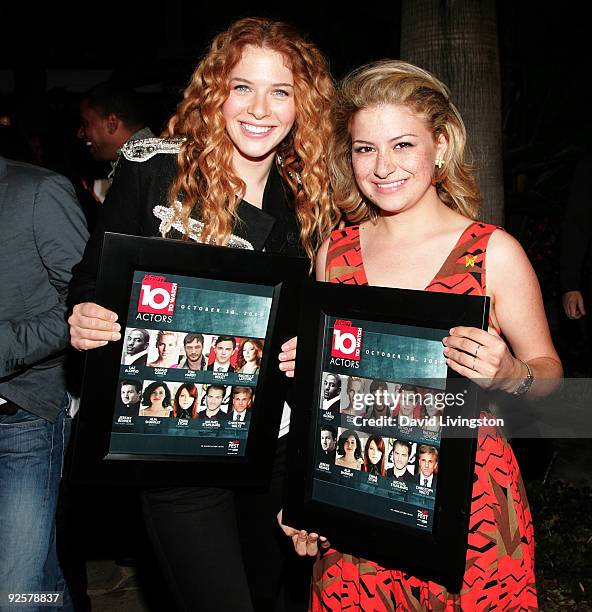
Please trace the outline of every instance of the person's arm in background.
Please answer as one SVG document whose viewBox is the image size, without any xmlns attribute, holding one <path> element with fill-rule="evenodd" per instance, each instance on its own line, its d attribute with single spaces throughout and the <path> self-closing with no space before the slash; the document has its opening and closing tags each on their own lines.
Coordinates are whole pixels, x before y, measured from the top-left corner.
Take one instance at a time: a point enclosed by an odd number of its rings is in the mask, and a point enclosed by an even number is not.
<svg viewBox="0 0 592 612">
<path fill-rule="evenodd" d="M 560 276 L 563 305 L 566 315 L 571 319 L 578 319 L 586 314 L 582 291 L 582 273 L 592 241 L 592 157 L 587 157 L 578 164 L 575 170 L 562 226 L 560 260 Z"/>
<path fill-rule="evenodd" d="M 0 322 L 0 377 L 4 377 L 38 362 L 64 349 L 68 342 L 68 330 L 66 322 L 68 284 L 71 278 L 73 266 L 80 261 L 88 235 L 84 216 L 75 196 L 72 185 L 66 178 L 56 174 L 49 174 L 41 177 L 37 186 L 32 217 L 35 245 L 48 276 L 49 281 L 56 291 L 56 301 L 45 311 L 37 315 L 20 320 Z"/>
<path fill-rule="evenodd" d="M 108 231 L 134 235 L 141 235 L 140 214 L 141 208 L 138 169 L 137 163 L 121 159 L 119 163 L 112 185 L 101 208 L 97 224 L 87 244 L 82 261 L 74 268 L 68 301 L 72 313 L 68 320 L 70 327 L 71 344 L 78 350 L 85 350 L 103 346 L 109 341 L 117 341 L 120 337 L 120 326 L 117 322 L 117 314 L 94 302 L 96 282 L 104 233 Z"/>
</svg>

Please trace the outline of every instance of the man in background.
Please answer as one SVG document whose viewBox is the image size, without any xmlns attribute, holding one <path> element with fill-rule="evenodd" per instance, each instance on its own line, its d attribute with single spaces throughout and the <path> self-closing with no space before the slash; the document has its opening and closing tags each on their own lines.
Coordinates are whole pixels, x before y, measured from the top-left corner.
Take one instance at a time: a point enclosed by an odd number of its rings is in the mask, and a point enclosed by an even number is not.
<svg viewBox="0 0 592 612">
<path fill-rule="evenodd" d="M 69 404 L 64 363 L 68 337 L 66 297 L 72 268 L 81 258 L 88 234 L 82 212 L 68 180 L 50 171 L 0 157 L 0 268 L 0 285 L 2 292 L 0 303 L 0 589 L 5 592 L 64 591 L 63 581 L 56 557 L 55 536 L 55 514 L 64 454 L 70 432 Z"/>
<path fill-rule="evenodd" d="M 80 127 L 78 131 L 78 137 L 86 141 L 91 156 L 97 161 L 103 161 L 116 162 L 121 148 L 126 142 L 146 138 L 155 137 L 150 128 L 145 126 L 144 115 L 136 93 L 130 88 L 115 81 L 106 81 L 93 86 L 84 96 L 80 104 Z"/>
<path fill-rule="evenodd" d="M 98 210 L 96 204 L 104 201 L 108 189 L 119 157 L 121 147 L 129 141 L 155 137 L 150 128 L 145 125 L 143 109 L 138 96 L 130 87 L 116 81 L 106 81 L 97 84 L 87 91 L 80 103 L 80 125 L 77 137 L 84 140 L 93 159 L 98 162 L 110 162 L 111 170 L 107 176 L 92 179 L 87 178 L 82 181 L 85 192 L 91 197 L 80 197 L 90 229 L 94 227 Z"/>
</svg>

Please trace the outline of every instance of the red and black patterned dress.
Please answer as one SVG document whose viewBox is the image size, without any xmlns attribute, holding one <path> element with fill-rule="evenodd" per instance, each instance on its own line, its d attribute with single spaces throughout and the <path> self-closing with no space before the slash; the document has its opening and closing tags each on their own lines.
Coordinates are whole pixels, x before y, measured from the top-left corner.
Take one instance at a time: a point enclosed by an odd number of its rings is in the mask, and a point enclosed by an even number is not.
<svg viewBox="0 0 592 612">
<path fill-rule="evenodd" d="M 480 428 L 476 459 L 464 581 L 460 594 L 450 594 L 441 585 L 420 579 L 395 569 L 386 569 L 373 562 L 328 549 L 316 563 L 313 572 L 311 610 L 318 611 L 361 610 L 371 612 L 388 610 L 407 611 L 479 611 L 500 610 L 525 611 L 538 609 L 534 567 L 534 534 L 531 514 L 516 458 L 506 439 L 495 428 Z M 475 222 L 465 230 L 439 272 L 425 290 L 429 291 L 485 295 L 485 258 L 488 241 L 496 226 Z M 326 281 L 362 285 L 367 284 L 360 243 L 359 225 L 332 232 L 327 256 Z"/>
</svg>

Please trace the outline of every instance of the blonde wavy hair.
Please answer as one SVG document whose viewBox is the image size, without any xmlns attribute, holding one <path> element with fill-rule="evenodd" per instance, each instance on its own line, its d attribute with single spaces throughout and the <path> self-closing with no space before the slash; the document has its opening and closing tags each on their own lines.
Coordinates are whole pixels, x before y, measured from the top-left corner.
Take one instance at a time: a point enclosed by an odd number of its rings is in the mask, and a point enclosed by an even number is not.
<svg viewBox="0 0 592 612">
<path fill-rule="evenodd" d="M 222 107 L 229 95 L 229 74 L 241 57 L 244 48 L 248 45 L 276 51 L 282 54 L 293 74 L 296 117 L 294 127 L 278 148 L 278 170 L 294 198 L 293 202 L 300 226 L 302 244 L 311 260 L 320 245 L 340 219 L 340 213 L 331 196 L 328 166 L 325 155 L 326 144 L 332 131 L 331 108 L 335 90 L 326 59 L 317 48 L 284 23 L 261 18 L 246 18 L 233 23 L 228 30 L 215 37 L 208 51 L 195 70 L 174 115 L 170 120 L 164 135 L 173 138 L 185 138 L 178 155 L 178 174 L 169 191 L 169 206 L 175 215 L 164 234 L 168 233 L 171 223 L 181 221 L 188 239 L 190 217 L 197 216 L 204 224 L 201 242 L 225 245 L 238 219 L 237 208 L 247 186 L 233 168 L 233 145 L 226 131 Z"/>
<path fill-rule="evenodd" d="M 476 220 L 480 198 L 472 164 L 465 160 L 466 134 L 464 123 L 457 109 L 451 101 L 448 88 L 427 71 L 409 63 L 393 60 L 383 60 L 358 68 L 344 78 L 339 87 L 334 107 L 335 126 L 329 153 L 329 161 L 335 201 L 350 222 L 359 223 L 367 219 L 375 220 L 379 212 L 378 207 L 360 194 L 355 181 L 351 161 L 351 148 L 350 123 L 355 113 L 363 109 L 386 104 L 403 105 L 423 117 L 436 140 L 442 134 L 448 143 L 442 169 L 435 169 L 434 180 L 439 197 L 448 207 Z"/>
</svg>

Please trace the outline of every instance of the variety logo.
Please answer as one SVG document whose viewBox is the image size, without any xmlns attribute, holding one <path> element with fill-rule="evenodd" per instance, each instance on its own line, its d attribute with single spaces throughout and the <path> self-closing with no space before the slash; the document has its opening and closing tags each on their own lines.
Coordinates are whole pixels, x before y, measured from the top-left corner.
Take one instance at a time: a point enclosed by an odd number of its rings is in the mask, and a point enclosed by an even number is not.
<svg viewBox="0 0 592 612">
<path fill-rule="evenodd" d="M 338 357 L 356 361 L 360 361 L 363 328 L 359 327 L 353 327 L 350 321 L 338 320 L 334 323 L 331 353 L 331 357 Z"/>
<path fill-rule="evenodd" d="M 141 285 L 140 298 L 138 304 L 138 312 L 142 312 L 156 314 L 166 314 L 171 315 L 174 313 L 178 284 L 173 282 L 167 282 L 165 276 L 145 275 Z"/>
</svg>

